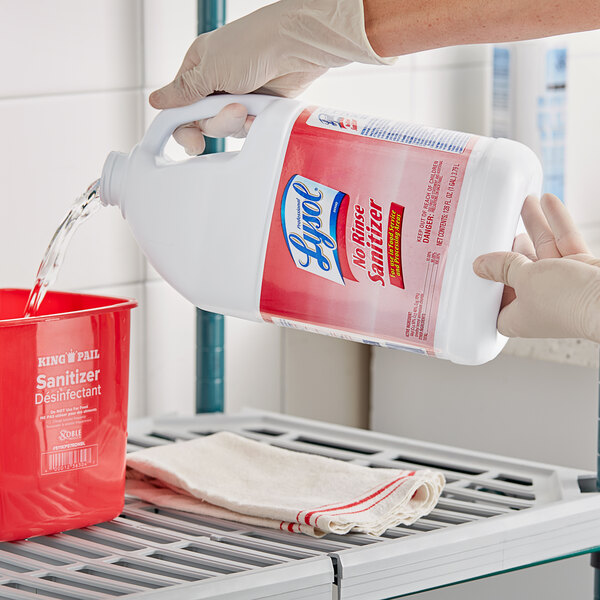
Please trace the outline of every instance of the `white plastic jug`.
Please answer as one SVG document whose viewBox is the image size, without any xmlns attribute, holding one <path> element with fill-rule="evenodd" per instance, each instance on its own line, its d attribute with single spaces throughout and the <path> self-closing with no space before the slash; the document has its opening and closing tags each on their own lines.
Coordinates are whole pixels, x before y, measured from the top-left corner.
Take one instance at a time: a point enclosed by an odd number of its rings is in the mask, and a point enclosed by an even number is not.
<svg viewBox="0 0 600 600">
<path fill-rule="evenodd" d="M 510 250 L 524 197 L 539 192 L 542 175 L 538 159 L 526 146 L 512 141 L 431 128 L 320 107 L 308 107 L 297 101 L 258 95 L 236 96 L 216 95 L 184 108 L 166 110 L 158 115 L 139 144 L 128 154 L 111 152 L 103 168 L 100 193 L 104 204 L 118 205 L 148 259 L 165 280 L 196 305 L 207 310 L 435 356 L 463 364 L 480 364 L 496 357 L 506 341 L 495 329 L 503 286 L 479 278 L 472 272 L 472 261 L 483 252 Z M 173 161 L 164 156 L 164 146 L 177 125 L 215 115 L 224 105 L 240 101 L 256 118 L 242 150 Z"/>
</svg>

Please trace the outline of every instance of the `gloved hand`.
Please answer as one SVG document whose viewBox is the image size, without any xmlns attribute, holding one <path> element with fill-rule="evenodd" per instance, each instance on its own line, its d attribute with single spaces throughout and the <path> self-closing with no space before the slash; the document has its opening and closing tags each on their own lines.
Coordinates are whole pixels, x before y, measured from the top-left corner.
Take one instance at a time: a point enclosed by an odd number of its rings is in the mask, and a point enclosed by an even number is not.
<svg viewBox="0 0 600 600">
<path fill-rule="evenodd" d="M 498 320 L 498 329 L 502 334 L 512 337 L 565 338 L 586 338 L 600 343 L 600 260 L 591 254 L 565 207 L 556 196 L 545 194 L 540 201 L 532 196 L 526 198 L 522 213 L 522 217 L 529 235 L 522 234 L 516 238 L 512 252 L 496 252 L 477 257 L 473 266 L 475 273 L 483 278 L 503 283 L 507 286 Z"/>
<path fill-rule="evenodd" d="M 315 79 L 332 67 L 338 67 L 354 62 L 373 64 L 390 64 L 394 60 L 382 58 L 374 52 L 365 34 L 363 0 L 281 0 L 197 38 L 188 51 L 174 81 L 151 94 L 150 101 L 153 107 L 161 109 L 188 105 L 215 92 L 241 94 L 255 92 L 291 97 L 298 95 Z M 213 136 L 245 135 L 251 123 L 241 105 L 237 105 L 215 122 L 206 121 L 189 124 L 179 129 L 173 137 L 191 154 L 198 154 L 205 148 L 202 132 Z"/>
</svg>

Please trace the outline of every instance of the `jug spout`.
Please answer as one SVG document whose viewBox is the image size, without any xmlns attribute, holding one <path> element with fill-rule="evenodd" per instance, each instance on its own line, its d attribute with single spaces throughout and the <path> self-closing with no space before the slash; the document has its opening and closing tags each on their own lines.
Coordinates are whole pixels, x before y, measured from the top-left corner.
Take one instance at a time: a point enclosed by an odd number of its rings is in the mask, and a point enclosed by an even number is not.
<svg viewBox="0 0 600 600">
<path fill-rule="evenodd" d="M 121 204 L 123 197 L 123 190 L 127 167 L 127 161 L 128 155 L 121 152 L 111 151 L 105 162 L 102 172 L 100 186 L 100 200 L 106 206 L 111 205 L 120 207 L 123 213 L 123 208 Z"/>
</svg>

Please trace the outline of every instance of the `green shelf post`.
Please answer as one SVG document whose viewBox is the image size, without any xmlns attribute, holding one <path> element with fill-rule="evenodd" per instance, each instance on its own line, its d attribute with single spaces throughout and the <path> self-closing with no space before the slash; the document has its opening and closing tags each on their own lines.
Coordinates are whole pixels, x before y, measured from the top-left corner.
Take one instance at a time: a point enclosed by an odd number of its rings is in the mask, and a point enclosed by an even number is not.
<svg viewBox="0 0 600 600">
<path fill-rule="evenodd" d="M 197 309 L 196 330 L 197 339 L 196 344 L 196 413 L 215 412 L 222 412 L 224 408 L 224 319 L 223 315 Z M 225 24 L 225 0 L 198 0 L 198 35 L 215 29 Z M 226 142 L 222 139 L 207 138 L 204 154 L 210 154 L 224 151 Z"/>
</svg>

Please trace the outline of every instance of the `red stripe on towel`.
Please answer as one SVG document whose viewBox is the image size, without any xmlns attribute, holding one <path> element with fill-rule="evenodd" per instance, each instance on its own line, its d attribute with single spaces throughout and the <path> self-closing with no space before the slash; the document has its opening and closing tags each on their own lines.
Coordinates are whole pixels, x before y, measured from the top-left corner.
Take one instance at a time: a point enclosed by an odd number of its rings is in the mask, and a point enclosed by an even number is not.
<svg viewBox="0 0 600 600">
<path fill-rule="evenodd" d="M 334 513 L 331 517 L 339 516 L 340 515 L 344 515 L 355 514 L 368 511 L 394 493 L 404 482 L 400 481 L 397 486 L 387 493 L 386 495 L 379 499 L 371 505 L 365 508 L 359 510 L 341 513 Z M 319 518 L 320 514 L 315 521 Z"/>
<path fill-rule="evenodd" d="M 336 506 L 325 509 L 316 509 L 307 513 L 304 518 L 305 523 L 311 525 L 310 520 L 313 515 L 325 513 L 325 512 L 338 511 L 358 506 L 369 500 L 373 499 L 382 493 L 391 486 L 398 482 L 414 475 L 415 471 L 413 471 L 388 483 L 366 497 L 343 506 Z"/>
<path fill-rule="evenodd" d="M 319 511 L 323 509 L 336 507 L 339 506 L 339 503 L 328 503 L 330 504 L 322 505 L 318 506 L 311 509 L 304 509 L 299 511 L 296 516 L 295 521 L 301 524 L 300 514 L 311 511 Z M 374 486 L 365 492 L 365 494 L 372 494 L 370 493 L 376 490 L 380 487 Z"/>
</svg>

